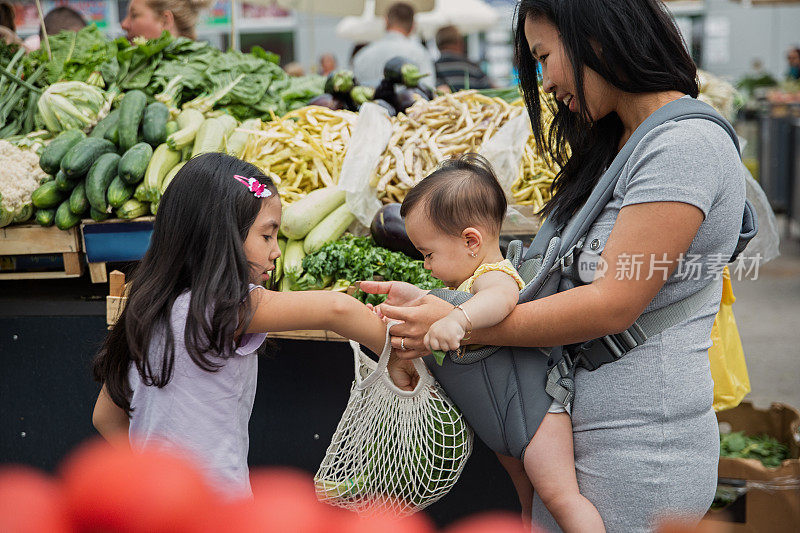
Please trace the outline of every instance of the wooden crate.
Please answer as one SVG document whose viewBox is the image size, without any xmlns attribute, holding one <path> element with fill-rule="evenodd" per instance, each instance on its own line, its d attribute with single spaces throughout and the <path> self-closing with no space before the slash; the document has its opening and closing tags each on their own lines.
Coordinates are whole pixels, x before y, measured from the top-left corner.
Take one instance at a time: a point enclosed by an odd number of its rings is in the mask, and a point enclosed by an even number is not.
<svg viewBox="0 0 800 533">
<path fill-rule="evenodd" d="M 107 268 L 107 261 L 133 261 L 141 259 L 145 252 L 155 217 L 140 217 L 132 220 L 111 219 L 100 222 L 89 219 L 83 220 L 81 226 L 81 233 L 83 248 L 86 252 L 87 262 L 92 283 L 104 283 L 108 281 Z M 120 249 L 112 250 L 108 247 L 122 248 L 126 253 L 120 254 Z"/>
<path fill-rule="evenodd" d="M 83 263 L 81 255 L 81 241 L 78 228 L 72 228 L 68 230 L 61 230 L 56 227 L 44 227 L 34 224 L 26 225 L 8 226 L 0 229 L 0 256 L 39 255 L 45 255 L 62 254 L 64 266 L 63 270 L 50 272 L 6 272 L 0 273 L 0 280 L 25 279 L 47 279 L 80 277 L 83 272 Z"/>
<path fill-rule="evenodd" d="M 114 271 L 109 274 L 109 294 L 106 299 L 107 305 L 107 324 L 110 329 L 117 321 L 127 301 L 125 280 L 125 276 L 122 272 Z M 331 331 L 308 330 L 298 330 L 278 333 L 270 333 L 268 338 L 277 339 L 329 341 L 343 342 L 348 340 L 347 339 Z"/>
</svg>

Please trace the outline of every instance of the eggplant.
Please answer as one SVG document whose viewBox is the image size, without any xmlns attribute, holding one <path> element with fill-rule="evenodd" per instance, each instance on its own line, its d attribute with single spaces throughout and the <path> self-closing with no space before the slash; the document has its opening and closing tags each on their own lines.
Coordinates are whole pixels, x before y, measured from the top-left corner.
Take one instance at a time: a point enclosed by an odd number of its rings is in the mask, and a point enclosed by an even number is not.
<svg viewBox="0 0 800 533">
<path fill-rule="evenodd" d="M 349 94 L 350 92 L 356 84 L 354 78 L 353 72 L 346 70 L 338 70 L 329 74 L 324 87 L 324 92 L 334 95 L 342 95 Z"/>
<path fill-rule="evenodd" d="M 434 91 L 431 87 L 425 84 L 420 83 L 414 88 L 411 89 L 416 92 L 422 96 L 427 100 L 433 100 L 435 95 Z"/>
<path fill-rule="evenodd" d="M 334 95 L 326 93 L 324 93 L 309 101 L 307 105 L 315 105 L 319 106 L 326 107 L 333 110 L 340 110 L 345 108 L 346 104 Z"/>
<path fill-rule="evenodd" d="M 384 100 L 380 99 L 376 100 L 373 100 L 372 103 L 376 104 L 383 108 L 387 110 L 389 114 L 389 116 L 395 116 L 397 113 L 396 108 Z"/>
<path fill-rule="evenodd" d="M 356 106 L 360 107 L 360 105 L 368 101 L 370 101 L 374 98 L 375 90 L 369 87 L 361 86 L 355 86 L 350 92 L 350 96 L 352 100 Z"/>
<path fill-rule="evenodd" d="M 397 112 L 404 112 L 415 103 L 420 96 L 414 89 L 405 88 L 400 90 L 396 92 L 397 106 Z"/>
<path fill-rule="evenodd" d="M 418 67 L 407 59 L 400 56 L 396 56 L 385 63 L 384 68 L 384 78 L 394 83 L 404 85 L 410 88 L 416 87 L 420 79 L 429 75 L 420 73 Z"/>
<path fill-rule="evenodd" d="M 416 249 L 406 233 L 405 225 L 400 213 L 401 204 L 397 203 L 391 203 L 382 207 L 376 214 L 371 224 L 370 229 L 371 235 L 376 244 L 391 251 L 401 252 L 414 259 L 423 260 L 422 254 Z"/>
<path fill-rule="evenodd" d="M 386 102 L 396 109 L 398 108 L 395 87 L 395 83 L 385 79 L 380 82 L 373 95 L 374 100 L 382 100 Z"/>
</svg>

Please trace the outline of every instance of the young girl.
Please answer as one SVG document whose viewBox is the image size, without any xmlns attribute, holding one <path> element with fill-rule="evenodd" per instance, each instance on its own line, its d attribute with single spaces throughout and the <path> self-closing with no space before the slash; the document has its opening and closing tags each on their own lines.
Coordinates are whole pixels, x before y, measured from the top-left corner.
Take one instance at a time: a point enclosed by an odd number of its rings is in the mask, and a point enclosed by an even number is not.
<svg viewBox="0 0 800 533">
<path fill-rule="evenodd" d="M 468 339 L 472 330 L 490 327 L 502 321 L 516 306 L 524 282 L 509 261 L 504 259 L 499 244 L 500 229 L 507 207 L 505 195 L 488 162 L 478 154 L 467 154 L 446 161 L 434 172 L 409 191 L 401 207 L 408 235 L 415 246 L 424 256 L 426 269 L 449 286 L 474 293 L 473 297 L 433 324 L 423 339 L 428 350 L 458 350 L 462 340 Z M 563 405 L 555 402 L 546 416 L 551 420 L 542 427 L 553 428 L 547 432 L 537 432 L 526 450 L 523 463 L 513 458 L 497 455 L 511 476 L 519 495 L 524 512 L 529 515 L 533 487 L 564 531 L 605 531 L 597 509 L 579 493 L 574 465 L 571 421 Z"/>
<path fill-rule="evenodd" d="M 267 333 L 298 329 L 328 329 L 355 340 L 380 353 L 386 338 L 386 327 L 380 319 L 356 299 L 336 291 L 274 292 L 262 288 L 280 254 L 277 239 L 282 207 L 274 184 L 254 166 L 223 154 L 205 154 L 189 161 L 178 173 L 161 200 L 149 249 L 132 277 L 127 305 L 94 362 L 94 377 L 103 384 L 93 415 L 93 424 L 108 440 L 125 431 L 134 449 L 155 445 L 191 453 L 214 487 L 230 498 L 250 495 L 248 468 L 248 423 L 254 402 L 258 363 L 256 353 Z M 417 377 L 409 363 L 395 361 L 390 370 L 397 385 L 411 390 Z"/>
</svg>

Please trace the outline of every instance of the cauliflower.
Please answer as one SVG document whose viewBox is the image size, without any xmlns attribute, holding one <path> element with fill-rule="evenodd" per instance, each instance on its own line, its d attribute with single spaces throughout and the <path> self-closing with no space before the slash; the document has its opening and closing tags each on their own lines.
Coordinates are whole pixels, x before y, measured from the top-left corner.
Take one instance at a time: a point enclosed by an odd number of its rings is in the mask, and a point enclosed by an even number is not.
<svg viewBox="0 0 800 533">
<path fill-rule="evenodd" d="M 23 222 L 29 219 L 33 213 L 31 195 L 48 177 L 39 166 L 39 158 L 35 153 L 21 149 L 4 140 L 0 140 L 0 228 L 15 222 Z"/>
</svg>

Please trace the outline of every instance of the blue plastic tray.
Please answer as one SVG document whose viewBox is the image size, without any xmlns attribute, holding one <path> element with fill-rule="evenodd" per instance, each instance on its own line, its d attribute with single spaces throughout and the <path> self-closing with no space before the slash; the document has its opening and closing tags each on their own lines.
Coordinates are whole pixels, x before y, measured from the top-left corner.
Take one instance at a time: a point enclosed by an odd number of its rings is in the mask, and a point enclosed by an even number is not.
<svg viewBox="0 0 800 533">
<path fill-rule="evenodd" d="M 100 262 L 133 261 L 141 259 L 144 255 L 149 245 L 153 229 L 153 220 L 137 221 L 108 223 L 88 224 L 83 225 L 83 234 L 87 261 L 91 263 Z"/>
</svg>

